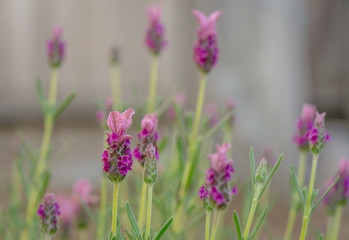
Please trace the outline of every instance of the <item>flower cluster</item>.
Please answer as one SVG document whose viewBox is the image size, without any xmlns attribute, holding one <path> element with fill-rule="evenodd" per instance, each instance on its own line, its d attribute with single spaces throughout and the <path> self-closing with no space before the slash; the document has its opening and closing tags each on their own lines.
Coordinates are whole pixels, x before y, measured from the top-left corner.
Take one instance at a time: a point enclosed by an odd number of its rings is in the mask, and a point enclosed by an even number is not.
<svg viewBox="0 0 349 240">
<path fill-rule="evenodd" d="M 325 128 L 325 124 L 324 119 L 325 119 L 326 113 L 319 114 L 317 111 L 313 126 L 307 133 L 306 136 L 309 141 L 310 147 L 311 152 L 315 154 L 319 154 L 322 150 L 324 146 L 327 141 L 331 141 L 330 135 L 327 132 Z"/>
<path fill-rule="evenodd" d="M 53 34 L 52 39 L 48 40 L 47 43 L 47 53 L 49 62 L 52 67 L 59 67 L 61 64 L 64 58 L 65 52 L 65 44 L 61 37 L 63 31 L 62 27 L 58 26 L 56 26 L 53 30 Z"/>
<path fill-rule="evenodd" d="M 195 17 L 196 16 L 199 22 L 200 26 L 197 30 L 197 34 L 198 38 L 194 44 L 194 60 L 199 68 L 205 73 L 209 72 L 212 67 L 216 65 L 218 57 L 217 32 L 216 27 L 216 23 L 218 19 L 222 13 L 221 11 L 215 11 L 207 18 L 204 14 L 196 10 L 191 11 Z"/>
<path fill-rule="evenodd" d="M 132 115 L 134 114 L 134 110 L 131 107 L 124 112 L 120 114 L 119 112 L 110 112 L 108 117 L 107 124 L 111 131 L 106 133 L 108 137 L 106 141 L 108 145 L 107 149 L 102 153 L 103 170 L 106 172 L 109 179 L 114 182 L 121 182 L 125 178 L 128 171 L 132 170 L 132 166 L 133 162 L 132 157 L 130 146 L 130 139 L 132 139 L 132 136 L 126 134 L 127 129 L 129 128 L 132 123 Z"/>
<path fill-rule="evenodd" d="M 301 116 L 300 117 L 297 121 L 296 128 L 296 132 L 293 137 L 293 142 L 301 149 L 308 150 L 309 146 L 307 135 L 308 131 L 312 129 L 316 110 L 316 106 L 305 103 L 302 108 Z"/>
<path fill-rule="evenodd" d="M 338 181 L 335 185 L 325 197 L 323 201 L 332 213 L 335 210 L 336 206 L 341 205 L 345 206 L 349 198 L 349 160 L 342 159 L 339 164 L 339 170 L 335 177 L 332 178 L 328 185 L 332 184 L 332 183 L 339 175 L 339 179 Z"/>
<path fill-rule="evenodd" d="M 230 143 L 225 143 L 222 145 L 216 145 L 217 153 L 212 154 L 208 155 L 211 161 L 211 167 L 206 172 L 205 185 L 200 188 L 199 192 L 199 196 L 203 203 L 203 208 L 210 211 L 214 207 L 218 209 L 225 209 L 228 205 L 231 199 L 232 195 L 237 193 L 237 189 L 235 185 L 231 190 L 229 183 L 232 178 L 232 174 L 234 173 L 233 162 L 231 159 L 227 160 L 227 152 L 230 147 Z"/>
<path fill-rule="evenodd" d="M 45 234 L 53 234 L 57 231 L 58 227 L 58 216 L 61 214 L 60 209 L 58 203 L 54 201 L 54 195 L 53 193 L 49 193 L 44 196 L 44 203 L 40 205 L 38 209 L 37 214 L 40 218 L 40 226 L 42 230 Z"/>
<path fill-rule="evenodd" d="M 157 117 L 157 113 L 153 113 L 155 114 L 149 114 L 144 117 L 141 123 L 142 130 L 141 130 L 137 136 L 139 140 L 139 142 L 134 150 L 133 154 L 136 159 L 138 159 L 139 163 L 143 166 L 144 166 L 146 158 L 147 158 L 147 150 L 146 150 L 149 144 L 153 145 L 155 149 L 155 159 L 158 159 L 159 157 L 157 143 L 156 143 L 159 138 L 159 136 L 157 132 L 156 133 L 158 122 Z"/>
<path fill-rule="evenodd" d="M 148 17 L 150 22 L 150 25 L 147 30 L 146 33 L 145 43 L 153 54 L 158 55 L 161 51 L 166 45 L 167 43 L 164 39 L 165 28 L 164 27 L 160 20 L 161 16 L 161 7 L 157 6 L 153 6 L 147 8 Z"/>
</svg>

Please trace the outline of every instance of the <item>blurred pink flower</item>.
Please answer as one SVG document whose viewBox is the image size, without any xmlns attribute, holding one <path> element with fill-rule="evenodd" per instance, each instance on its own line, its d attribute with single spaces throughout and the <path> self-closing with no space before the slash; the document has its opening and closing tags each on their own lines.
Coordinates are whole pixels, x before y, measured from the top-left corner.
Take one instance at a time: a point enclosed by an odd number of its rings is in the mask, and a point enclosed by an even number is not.
<svg viewBox="0 0 349 240">
<path fill-rule="evenodd" d="M 119 140 L 128 139 L 132 139 L 132 136 L 128 135 L 125 135 L 127 130 L 130 126 L 132 123 L 132 116 L 135 112 L 131 107 L 124 112 L 120 114 L 118 111 L 112 112 L 110 112 L 108 117 L 107 124 L 110 129 L 113 133 L 116 133 Z"/>
<path fill-rule="evenodd" d="M 158 123 L 157 116 L 157 112 L 153 114 L 147 114 L 142 120 L 141 125 L 142 129 L 146 129 L 149 134 L 153 134 L 154 131 L 156 131 Z"/>
</svg>

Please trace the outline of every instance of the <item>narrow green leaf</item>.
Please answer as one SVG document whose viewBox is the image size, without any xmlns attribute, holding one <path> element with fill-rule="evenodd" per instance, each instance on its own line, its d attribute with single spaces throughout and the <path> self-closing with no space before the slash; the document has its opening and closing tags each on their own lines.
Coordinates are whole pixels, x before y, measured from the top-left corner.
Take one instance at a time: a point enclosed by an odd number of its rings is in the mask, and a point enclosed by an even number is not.
<svg viewBox="0 0 349 240">
<path fill-rule="evenodd" d="M 256 183 L 255 172 L 256 171 L 255 168 L 255 162 L 253 146 L 251 146 L 250 151 L 250 163 L 251 173 L 252 189 L 252 196 L 254 196 L 255 187 Z"/>
<path fill-rule="evenodd" d="M 131 233 L 126 229 L 125 230 L 125 231 L 130 240 L 134 239 Z"/>
<path fill-rule="evenodd" d="M 197 170 L 197 166 L 200 161 L 199 162 L 200 158 L 200 152 L 201 148 L 197 143 L 195 147 L 195 151 L 194 155 L 193 160 L 190 171 L 187 183 L 186 183 L 185 187 L 186 191 L 189 187 L 193 177 L 195 173 L 195 170 Z"/>
<path fill-rule="evenodd" d="M 242 240 L 241 227 L 241 225 L 236 211 L 234 209 L 234 216 L 233 214 L 235 225 L 236 227 L 238 240 Z"/>
<path fill-rule="evenodd" d="M 314 205 L 311 210 L 310 213 L 310 217 L 317 206 L 318 206 L 323 199 L 336 184 L 338 181 L 340 177 L 338 175 L 337 178 L 335 180 L 330 186 L 318 200 Z"/>
<path fill-rule="evenodd" d="M 296 178 L 296 174 L 294 166 L 292 165 L 290 170 L 291 172 L 291 179 L 293 183 L 294 188 L 295 186 L 296 191 L 298 194 L 300 198 L 300 201 L 302 206 L 303 209 L 305 205 L 305 201 L 303 193 L 300 188 L 297 177 Z"/>
<path fill-rule="evenodd" d="M 41 82 L 39 78 L 37 78 L 35 82 L 36 90 L 38 98 L 41 108 L 42 111 L 45 116 L 47 109 L 47 102 L 45 98 Z"/>
<path fill-rule="evenodd" d="M 185 127 L 184 124 L 181 114 L 181 111 L 178 105 L 174 102 L 173 101 L 173 106 L 176 114 L 177 122 L 178 125 L 181 133 L 184 137 L 185 136 L 187 132 Z"/>
<path fill-rule="evenodd" d="M 257 222 L 251 234 L 248 238 L 248 240 L 253 240 L 255 236 L 260 228 L 262 224 L 265 219 L 268 212 L 269 207 L 267 206 L 260 215 L 260 217 L 259 217 Z"/>
<path fill-rule="evenodd" d="M 200 140 L 201 142 L 205 141 L 211 137 L 214 134 L 221 128 L 225 125 L 228 120 L 233 116 L 234 112 L 232 109 L 231 111 L 227 112 L 221 119 L 218 123 L 217 123 L 210 129 L 204 134 Z"/>
<path fill-rule="evenodd" d="M 74 93 L 72 93 L 55 109 L 54 114 L 54 119 L 57 119 L 58 117 L 72 101 L 75 98 L 76 94 Z"/>
<path fill-rule="evenodd" d="M 127 212 L 132 228 L 132 229 L 134 232 L 138 240 L 142 240 L 140 231 L 136 220 L 130 205 L 128 201 L 126 205 L 127 207 Z"/>
<path fill-rule="evenodd" d="M 275 173 L 279 166 L 283 158 L 283 154 L 281 154 L 278 159 L 274 166 L 273 167 L 268 177 L 259 194 L 258 199 L 260 199 L 265 190 L 269 183 L 271 179 Z"/>
<path fill-rule="evenodd" d="M 51 178 L 51 176 L 50 172 L 46 171 L 43 175 L 42 179 L 44 180 L 41 183 L 39 190 L 39 199 L 41 199 L 44 194 L 46 191 L 46 190 Z"/>
<path fill-rule="evenodd" d="M 155 240 L 159 240 L 166 231 L 172 222 L 173 218 L 174 217 L 170 217 L 161 228 L 159 231 L 159 232 L 156 237 Z"/>
</svg>

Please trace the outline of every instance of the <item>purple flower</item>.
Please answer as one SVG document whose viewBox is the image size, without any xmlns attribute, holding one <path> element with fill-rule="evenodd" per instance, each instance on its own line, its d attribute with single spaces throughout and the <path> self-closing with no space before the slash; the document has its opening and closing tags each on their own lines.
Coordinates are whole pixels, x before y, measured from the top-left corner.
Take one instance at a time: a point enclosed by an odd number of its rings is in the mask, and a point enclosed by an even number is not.
<svg viewBox="0 0 349 240">
<path fill-rule="evenodd" d="M 129 108 L 124 112 L 120 114 L 119 112 L 111 112 L 108 117 L 107 124 L 112 132 L 108 132 L 106 133 L 108 137 L 106 141 L 108 144 L 108 148 L 104 151 L 102 155 L 103 169 L 107 174 L 108 178 L 112 181 L 116 182 L 121 182 L 125 178 L 127 173 L 132 170 L 133 162 L 130 147 L 130 139 L 132 139 L 132 136 L 126 134 L 127 129 L 129 128 L 132 122 L 132 116 L 134 113 L 133 109 Z"/>
<path fill-rule="evenodd" d="M 53 193 L 49 193 L 44 196 L 44 203 L 40 205 L 38 209 L 37 214 L 40 218 L 40 226 L 42 231 L 47 234 L 53 234 L 57 231 L 58 227 L 58 217 L 61 213 L 60 208 L 57 202 L 54 201 L 54 195 Z"/>
<path fill-rule="evenodd" d="M 202 201 L 204 209 L 210 210 L 214 207 L 218 209 L 225 209 L 228 205 L 231 199 L 232 195 L 237 193 L 237 189 L 236 186 L 232 188 L 229 186 L 229 182 L 232 178 L 234 171 L 233 164 L 232 166 L 233 161 L 227 159 L 227 152 L 231 144 L 225 143 L 221 145 L 216 145 L 217 153 L 211 154 L 207 156 L 211 159 L 211 166 L 206 172 L 205 182 L 205 186 L 201 187 L 199 191 L 199 195 Z"/>
<path fill-rule="evenodd" d="M 62 34 L 63 30 L 61 26 L 56 26 L 53 30 L 53 34 L 51 39 L 47 41 L 47 54 L 49 62 L 52 67 L 59 67 L 64 58 L 65 52 L 65 44 L 62 40 Z"/>
<path fill-rule="evenodd" d="M 343 159 L 339 162 L 339 166 L 338 173 L 328 182 L 327 186 L 330 186 L 337 177 L 338 176 L 339 176 L 339 180 L 326 196 L 323 200 L 323 203 L 327 206 L 330 211 L 330 212 L 334 212 L 335 208 L 339 205 L 345 206 L 346 205 L 349 198 L 349 160 Z"/>
<path fill-rule="evenodd" d="M 321 153 L 322 150 L 326 142 L 331 141 L 331 138 L 327 132 L 325 128 L 325 124 L 324 121 L 326 114 L 327 113 L 318 114 L 320 113 L 316 112 L 316 116 L 315 118 L 313 127 L 307 132 L 306 136 L 310 143 L 310 149 L 312 153 L 317 154 Z"/>
<path fill-rule="evenodd" d="M 168 43 L 164 40 L 164 36 L 165 30 L 164 26 L 161 22 L 161 13 L 162 11 L 160 6 L 153 6 L 147 8 L 147 12 L 150 24 L 146 32 L 146 34 L 145 43 L 153 54 L 158 55 L 161 51 L 167 44 Z"/>
<path fill-rule="evenodd" d="M 217 32 L 216 27 L 216 23 L 218 19 L 222 13 L 221 11 L 216 11 L 212 13 L 209 17 L 207 17 L 199 11 L 193 9 L 192 14 L 198 19 L 200 27 L 197 30 L 197 39 L 194 45 L 194 60 L 199 68 L 205 73 L 209 72 L 212 67 L 216 65 L 218 57 Z"/>
<path fill-rule="evenodd" d="M 155 159 L 159 159 L 158 149 L 157 145 L 157 141 L 159 137 L 158 133 L 156 132 L 158 123 L 157 117 L 157 113 L 153 113 L 155 114 L 149 114 L 144 117 L 141 123 L 142 130 L 141 130 L 137 136 L 139 140 L 139 141 L 136 148 L 134 149 L 133 154 L 134 157 L 139 160 L 139 162 L 143 167 L 145 162 L 147 153 L 146 152 L 146 148 L 151 144 L 154 146 L 155 150 Z"/>
<path fill-rule="evenodd" d="M 293 137 L 293 142 L 301 149 L 308 149 L 309 145 L 308 139 L 307 136 L 308 131 L 312 129 L 316 110 L 316 106 L 305 103 L 302 108 L 301 117 L 297 120 L 296 131 L 296 132 Z"/>
</svg>

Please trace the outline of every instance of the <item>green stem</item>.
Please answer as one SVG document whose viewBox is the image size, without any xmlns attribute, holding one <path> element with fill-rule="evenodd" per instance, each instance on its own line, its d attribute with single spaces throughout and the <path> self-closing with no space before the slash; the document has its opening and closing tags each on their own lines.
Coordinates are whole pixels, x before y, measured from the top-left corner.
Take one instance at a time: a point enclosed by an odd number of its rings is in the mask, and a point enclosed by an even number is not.
<svg viewBox="0 0 349 240">
<path fill-rule="evenodd" d="M 293 190 L 292 201 L 291 199 L 292 203 L 290 210 L 289 209 L 288 219 L 285 232 L 283 239 L 284 240 L 289 240 L 291 237 L 295 222 L 297 213 L 298 211 L 298 204 L 295 202 L 299 202 L 297 192 Z M 298 180 L 301 190 L 303 187 L 305 175 L 306 161 L 306 159 L 307 151 L 305 150 L 301 150 L 300 153 L 298 167 Z"/>
<path fill-rule="evenodd" d="M 158 57 L 157 55 L 153 55 L 151 70 L 150 83 L 149 91 L 148 102 L 147 112 L 149 113 L 153 113 L 155 110 L 156 91 L 157 83 L 158 65 Z"/>
<path fill-rule="evenodd" d="M 249 215 L 245 229 L 244 234 L 244 239 L 247 239 L 249 234 L 249 233 L 252 223 L 256 208 L 258 204 L 258 200 L 257 198 L 253 198 L 251 207 Z"/>
<path fill-rule="evenodd" d="M 291 236 L 295 221 L 296 220 L 297 210 L 296 208 L 292 206 L 288 214 L 288 219 L 284 236 L 283 240 L 289 240 Z"/>
<path fill-rule="evenodd" d="M 102 175 L 100 180 L 100 184 L 101 190 L 100 189 L 101 194 L 100 199 L 100 203 L 99 218 L 97 230 L 97 239 L 102 239 L 100 238 L 104 235 L 105 229 L 105 224 L 107 213 L 107 184 L 106 177 Z"/>
<path fill-rule="evenodd" d="M 313 158 L 312 169 L 310 179 L 308 194 L 306 207 L 305 209 L 305 213 L 303 217 L 303 221 L 301 233 L 300 238 L 300 240 L 304 240 L 306 236 L 309 223 L 310 219 L 310 213 L 312 206 L 312 194 L 314 187 L 315 183 L 316 167 L 317 169 L 318 154 L 313 154 Z"/>
<path fill-rule="evenodd" d="M 210 230 L 210 217 L 211 211 L 206 211 L 206 226 L 205 231 L 206 229 L 205 234 L 205 240 L 209 240 Z"/>
<path fill-rule="evenodd" d="M 118 182 L 114 182 L 114 187 L 113 204 L 112 221 L 112 232 L 114 237 L 116 234 L 116 230 L 117 226 L 116 225 L 117 221 L 117 217 L 118 213 L 117 214 L 118 208 L 118 200 L 119 184 Z"/>
<path fill-rule="evenodd" d="M 146 231 L 146 240 L 149 239 L 151 239 L 150 234 L 151 218 L 152 210 L 152 194 L 153 186 L 152 184 L 148 186 L 148 195 L 147 210 L 147 214 Z"/>
<path fill-rule="evenodd" d="M 216 236 L 216 235 L 219 225 L 222 213 L 222 211 L 218 210 L 215 213 L 215 217 L 214 224 L 212 229 L 211 236 L 210 240 L 214 240 Z"/>
<path fill-rule="evenodd" d="M 114 111 L 121 111 L 122 105 L 122 93 L 121 89 L 120 72 L 119 64 L 117 63 L 113 63 L 111 66 L 111 85 L 112 91 L 113 107 Z"/>
<path fill-rule="evenodd" d="M 184 198 L 190 184 L 189 180 L 193 165 L 193 159 L 195 155 L 197 144 L 196 140 L 198 131 L 200 124 L 201 115 L 204 101 L 205 94 L 206 78 L 206 73 L 201 73 L 200 83 L 195 114 L 192 130 L 189 141 L 189 147 L 188 160 L 185 166 L 184 172 L 183 176 L 181 180 L 181 186 L 179 190 L 179 196 L 177 210 L 175 214 L 173 227 L 176 233 L 181 230 L 182 219 L 183 213 L 184 208 L 183 203 Z"/>
<path fill-rule="evenodd" d="M 342 215 L 343 211 L 343 207 L 340 205 L 339 204 L 336 208 L 335 212 L 334 221 L 332 225 L 331 239 L 330 237 L 328 240 L 336 240 L 338 239 L 339 233 L 341 222 Z"/>
<path fill-rule="evenodd" d="M 29 230 L 33 217 L 35 213 L 40 190 L 39 188 L 41 177 L 45 170 L 46 166 L 46 161 L 48 156 L 51 138 L 53 129 L 54 121 L 54 114 L 53 109 L 56 103 L 56 97 L 58 77 L 58 68 L 52 68 L 51 75 L 51 80 L 48 101 L 50 108 L 49 112 L 44 113 L 45 118 L 44 121 L 44 132 L 40 152 L 34 176 L 32 189 L 29 198 L 27 209 L 26 220 L 26 224 L 23 231 L 21 236 L 21 240 L 25 240 L 28 239 Z"/>
<path fill-rule="evenodd" d="M 143 223 L 145 207 L 146 197 L 147 184 L 144 181 L 143 183 L 142 190 L 142 194 L 140 204 L 139 216 L 138 221 L 138 225 L 141 230 L 143 229 Z"/>
<path fill-rule="evenodd" d="M 52 236 L 51 234 L 45 234 L 45 240 L 51 240 Z"/>
<path fill-rule="evenodd" d="M 197 100 L 196 110 L 195 113 L 194 122 L 191 133 L 189 143 L 189 150 L 188 159 L 183 176 L 181 184 L 180 192 L 179 196 L 180 200 L 183 200 L 185 194 L 189 186 L 189 176 L 192 169 L 193 160 L 196 150 L 196 144 L 197 144 L 196 140 L 198 131 L 200 124 L 201 115 L 204 101 L 205 93 L 206 79 L 206 75 L 205 73 L 201 73 L 199 92 Z"/>
</svg>

